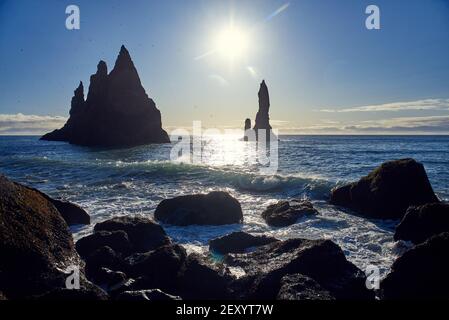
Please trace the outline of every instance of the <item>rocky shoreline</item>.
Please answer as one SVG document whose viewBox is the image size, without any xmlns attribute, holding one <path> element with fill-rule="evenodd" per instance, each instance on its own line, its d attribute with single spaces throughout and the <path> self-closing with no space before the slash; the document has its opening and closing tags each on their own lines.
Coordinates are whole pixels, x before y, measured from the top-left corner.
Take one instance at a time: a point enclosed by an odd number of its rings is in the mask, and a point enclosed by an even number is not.
<svg viewBox="0 0 449 320">
<path fill-rule="evenodd" d="M 11 181 L 4 176 L 0 177 L 0 300 L 200 300 L 228 299 L 233 300 L 348 300 L 401 299 L 447 299 L 449 279 L 446 275 L 449 265 L 449 205 L 439 201 L 433 191 L 423 166 L 412 159 L 401 159 L 384 163 L 360 181 L 332 189 L 330 203 L 346 208 L 347 212 L 371 218 L 397 219 L 399 223 L 394 236 L 395 240 L 411 241 L 415 246 L 399 257 L 394 263 L 389 274 L 381 281 L 379 291 L 367 289 L 367 274 L 347 260 L 340 246 L 327 239 L 314 240 L 297 238 L 282 241 L 271 237 L 253 235 L 243 232 L 235 232 L 210 241 L 208 254 L 187 253 L 184 247 L 174 242 L 159 223 L 179 226 L 198 225 L 219 225 L 243 222 L 244 216 L 238 199 L 222 191 L 184 196 L 163 200 L 155 211 L 155 220 L 144 216 L 117 217 L 95 224 L 93 233 L 74 242 L 68 226 L 75 224 L 90 224 L 90 215 L 77 205 L 51 198 L 39 191 Z M 302 216 L 319 214 L 310 201 L 303 199 L 287 199 L 268 207 L 261 215 L 270 227 L 279 228 L 293 224 Z M 67 279 L 72 275 L 67 270 L 74 266 L 79 267 L 79 289 L 67 289 Z"/>
</svg>

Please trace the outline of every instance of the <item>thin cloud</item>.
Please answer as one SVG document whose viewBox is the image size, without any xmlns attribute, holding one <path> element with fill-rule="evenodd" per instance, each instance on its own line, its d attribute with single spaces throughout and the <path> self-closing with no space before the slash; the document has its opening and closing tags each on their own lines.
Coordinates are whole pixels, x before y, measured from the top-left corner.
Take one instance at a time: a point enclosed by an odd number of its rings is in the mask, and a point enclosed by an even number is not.
<svg viewBox="0 0 449 320">
<path fill-rule="evenodd" d="M 67 120 L 67 118 L 59 116 L 49 116 L 29 115 L 25 115 L 21 113 L 15 114 L 0 114 L 0 135 L 39 135 L 53 130 L 59 128 L 63 126 Z"/>
<path fill-rule="evenodd" d="M 290 5 L 289 1 L 288 3 L 286 3 L 281 6 L 269 15 L 266 17 L 265 21 L 268 21 L 272 19 L 287 9 Z"/>
<path fill-rule="evenodd" d="M 332 109 L 320 109 L 321 112 L 335 113 L 354 112 L 382 112 L 380 111 L 394 112 L 410 110 L 428 110 L 449 111 L 449 99 L 424 99 L 420 100 L 405 102 L 398 102 L 382 104 L 374 105 L 370 105 L 355 107 L 340 109 L 330 108 Z"/>
</svg>

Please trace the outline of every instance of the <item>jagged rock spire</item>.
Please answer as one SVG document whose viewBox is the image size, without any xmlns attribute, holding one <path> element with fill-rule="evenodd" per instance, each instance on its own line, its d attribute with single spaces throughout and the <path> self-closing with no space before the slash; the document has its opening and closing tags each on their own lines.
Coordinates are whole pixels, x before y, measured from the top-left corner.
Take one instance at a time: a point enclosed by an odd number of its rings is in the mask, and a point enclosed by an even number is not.
<svg viewBox="0 0 449 320">
<path fill-rule="evenodd" d="M 76 114 L 80 111 L 81 111 L 84 105 L 85 100 L 84 99 L 84 89 L 82 81 L 80 81 L 79 86 L 75 89 L 74 94 L 72 98 L 71 103 L 70 115 L 72 115 Z"/>
<path fill-rule="evenodd" d="M 259 109 L 256 115 L 255 124 L 254 129 L 271 129 L 271 127 L 269 123 L 269 109 L 270 105 L 268 89 L 264 79 L 260 85 L 260 88 L 258 93 L 259 103 Z"/>
</svg>

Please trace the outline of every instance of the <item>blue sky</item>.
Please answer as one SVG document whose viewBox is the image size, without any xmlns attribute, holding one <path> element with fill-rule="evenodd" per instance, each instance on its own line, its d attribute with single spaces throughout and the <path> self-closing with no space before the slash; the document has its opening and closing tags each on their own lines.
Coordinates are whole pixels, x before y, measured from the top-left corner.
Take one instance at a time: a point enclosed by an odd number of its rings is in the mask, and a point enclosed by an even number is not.
<svg viewBox="0 0 449 320">
<path fill-rule="evenodd" d="M 260 80 L 265 79 L 270 90 L 272 126 L 285 133 L 449 133 L 449 0 L 385 0 L 357 1 L 277 0 L 201 1 L 197 0 L 131 1 L 48 1 L 0 0 L 0 134 L 23 133 L 41 133 L 61 125 L 67 116 L 73 91 L 81 79 L 88 87 L 88 80 L 100 59 L 105 60 L 111 69 L 122 43 L 128 48 L 147 92 L 162 112 L 164 128 L 190 127 L 193 120 L 201 120 L 206 127 L 242 127 L 246 117 L 254 118 L 257 111 L 257 93 Z M 231 19 L 238 30 L 245 35 L 245 49 L 232 63 L 220 54 L 203 55 L 213 50 L 221 31 L 229 27 Z M 65 25 L 65 7 L 70 4 L 78 5 L 81 12 L 81 30 L 66 30 Z M 370 3 L 380 7 L 381 30 L 365 29 L 365 9 Z"/>
</svg>

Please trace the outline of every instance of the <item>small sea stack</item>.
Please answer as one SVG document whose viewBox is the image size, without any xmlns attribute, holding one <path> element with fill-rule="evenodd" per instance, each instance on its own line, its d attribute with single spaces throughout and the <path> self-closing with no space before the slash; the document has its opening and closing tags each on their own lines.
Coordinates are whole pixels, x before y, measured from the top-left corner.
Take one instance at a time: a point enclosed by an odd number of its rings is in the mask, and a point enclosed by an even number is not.
<svg viewBox="0 0 449 320">
<path fill-rule="evenodd" d="M 66 141 L 72 144 L 88 146 L 123 147 L 154 143 L 170 143 L 169 137 L 162 127 L 161 114 L 153 100 L 149 98 L 142 85 L 137 71 L 127 49 L 122 46 L 114 67 L 108 75 L 107 64 L 103 60 L 98 63 L 97 72 L 90 77 L 90 85 L 86 100 L 84 98 L 84 87 L 82 81 L 75 91 L 71 102 L 70 117 L 63 127 L 46 134 L 40 139 L 52 141 Z"/>
<path fill-rule="evenodd" d="M 247 118 L 245 121 L 244 130 L 244 141 L 248 141 L 249 137 L 248 137 L 249 135 L 249 131 L 247 131 L 251 129 L 251 119 Z"/>
</svg>

